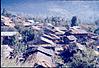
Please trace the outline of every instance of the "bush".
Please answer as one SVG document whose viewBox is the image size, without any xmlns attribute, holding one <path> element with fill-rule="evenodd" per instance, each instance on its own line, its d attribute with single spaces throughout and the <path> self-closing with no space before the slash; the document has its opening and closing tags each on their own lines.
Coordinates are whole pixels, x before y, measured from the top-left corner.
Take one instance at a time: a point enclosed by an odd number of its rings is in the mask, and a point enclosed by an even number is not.
<svg viewBox="0 0 99 68">
<path fill-rule="evenodd" d="M 64 63 L 70 67 L 75 68 L 81 68 L 79 67 L 84 68 L 86 68 L 91 67 L 89 68 L 97 67 L 98 64 L 99 66 L 99 63 L 96 59 L 97 57 L 92 49 L 88 48 L 87 47 L 87 51 L 82 52 L 82 53 L 78 51 L 75 55 L 74 53 L 74 56 L 70 59 L 72 59 L 72 62 L 66 63 Z"/>
</svg>

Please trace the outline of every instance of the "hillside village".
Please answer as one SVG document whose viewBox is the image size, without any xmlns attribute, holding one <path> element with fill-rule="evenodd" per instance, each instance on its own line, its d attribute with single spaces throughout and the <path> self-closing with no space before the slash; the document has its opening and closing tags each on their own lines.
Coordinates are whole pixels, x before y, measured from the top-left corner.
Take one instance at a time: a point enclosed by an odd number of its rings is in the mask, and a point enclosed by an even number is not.
<svg viewBox="0 0 99 68">
<path fill-rule="evenodd" d="M 94 67 L 98 68 L 99 66 L 99 29 L 98 25 L 92 26 L 92 25 L 85 24 L 85 25 L 81 23 L 78 23 L 78 21 L 76 21 L 76 17 L 75 16 L 70 20 L 72 21 L 68 21 L 62 18 L 58 17 L 46 18 L 44 19 L 40 18 L 24 17 L 20 15 L 16 15 L 9 13 L 5 10 L 4 9 L 1 15 L 1 63 L 2 67 L 9 67 L 13 66 L 18 67 L 25 67 L 23 66 L 30 67 L 37 67 L 35 68 L 44 67 L 80 67 L 84 68 L 89 67 Z M 97 25 L 99 23 L 99 21 L 95 21 Z M 86 26 L 91 26 L 90 28 Z"/>
</svg>

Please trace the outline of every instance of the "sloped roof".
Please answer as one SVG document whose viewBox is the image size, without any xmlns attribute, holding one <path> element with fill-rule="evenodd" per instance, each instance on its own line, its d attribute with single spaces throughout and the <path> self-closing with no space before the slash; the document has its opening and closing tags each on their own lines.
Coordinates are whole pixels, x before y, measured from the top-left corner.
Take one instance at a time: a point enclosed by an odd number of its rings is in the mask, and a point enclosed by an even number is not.
<svg viewBox="0 0 99 68">
<path fill-rule="evenodd" d="M 23 25 L 25 26 L 29 26 L 34 24 L 28 22 L 24 22 Z"/>
<path fill-rule="evenodd" d="M 57 31 L 62 34 L 66 33 L 58 28 L 60 27 L 54 27 L 56 31 Z"/>
<path fill-rule="evenodd" d="M 45 67 L 53 67 L 53 63 L 52 58 L 54 57 L 52 57 L 54 54 L 53 50 L 44 48 L 40 46 L 36 48 L 36 55 L 35 60 L 36 58 L 36 63 Z"/>
<path fill-rule="evenodd" d="M 99 56 L 99 52 L 95 50 L 94 51 L 97 56 Z"/>
<path fill-rule="evenodd" d="M 36 26 L 31 26 L 34 28 L 32 29 L 39 30 L 40 30 L 40 28 Z"/>
<path fill-rule="evenodd" d="M 17 31 L 15 28 L 6 26 L 1 26 L 1 31 L 5 31 L 3 32 L 7 31 L 10 32 Z"/>
<path fill-rule="evenodd" d="M 45 55 L 45 54 L 38 52 L 36 57 L 37 61 L 38 64 L 43 66 L 46 67 L 53 67 L 53 65 L 51 57 Z"/>
<path fill-rule="evenodd" d="M 35 23 L 34 20 L 28 20 L 29 22 L 34 23 Z"/>
<path fill-rule="evenodd" d="M 63 33 L 57 32 L 54 33 L 59 36 L 62 35 L 63 35 Z"/>
<path fill-rule="evenodd" d="M 47 23 L 48 26 L 52 26 L 52 27 L 54 26 L 50 23 Z"/>
<path fill-rule="evenodd" d="M 53 41 L 43 37 L 41 37 L 41 40 L 51 44 L 54 45 L 56 44 L 53 42 Z"/>
<path fill-rule="evenodd" d="M 48 27 L 45 28 L 49 30 L 53 32 L 54 32 L 54 30 Z"/>
<path fill-rule="evenodd" d="M 87 34 L 88 32 L 78 26 L 74 26 L 72 27 L 71 28 L 71 29 L 72 32 L 70 33 L 75 34 Z"/>
<path fill-rule="evenodd" d="M 45 36 L 49 38 L 53 39 L 55 38 L 51 36 L 46 34 L 43 34 L 43 36 Z"/>
<path fill-rule="evenodd" d="M 40 46 L 39 46 L 37 50 L 41 51 L 52 56 L 54 55 L 54 54 L 53 50 L 44 48 Z"/>
<path fill-rule="evenodd" d="M 63 50 L 63 48 L 61 47 L 56 47 L 55 49 L 56 51 Z"/>
<path fill-rule="evenodd" d="M 76 40 L 77 39 L 74 35 L 70 35 L 66 37 L 70 40 Z"/>
<path fill-rule="evenodd" d="M 13 51 L 12 47 L 11 49 L 10 46 L 6 45 L 1 45 L 1 48 L 5 48 L 7 52 L 8 51 Z"/>
<path fill-rule="evenodd" d="M 46 46 L 50 47 L 54 47 L 50 44 L 41 44 L 37 46 L 47 47 Z"/>
<path fill-rule="evenodd" d="M 81 44 L 76 42 L 76 44 L 80 50 L 86 50 L 86 48 L 83 44 L 82 46 Z"/>
<path fill-rule="evenodd" d="M 99 46 L 96 47 L 99 48 Z"/>
<path fill-rule="evenodd" d="M 3 51 L 4 56 L 2 57 L 7 57 L 11 54 L 9 53 L 12 52 L 14 50 L 7 45 L 1 45 L 1 51 Z"/>
<path fill-rule="evenodd" d="M 15 35 L 19 33 L 17 32 L 1 32 L 1 36 L 14 36 Z"/>
<path fill-rule="evenodd" d="M 61 38 L 55 34 L 50 33 L 50 35 L 56 37 L 57 38 Z"/>
<path fill-rule="evenodd" d="M 55 27 L 62 31 L 63 30 L 67 30 L 66 27 Z"/>
<path fill-rule="evenodd" d="M 1 20 L 3 21 L 5 25 L 7 25 L 11 27 L 14 27 L 15 26 L 14 22 L 13 24 L 11 20 L 9 17 L 0 16 L 3 18 Z"/>
</svg>

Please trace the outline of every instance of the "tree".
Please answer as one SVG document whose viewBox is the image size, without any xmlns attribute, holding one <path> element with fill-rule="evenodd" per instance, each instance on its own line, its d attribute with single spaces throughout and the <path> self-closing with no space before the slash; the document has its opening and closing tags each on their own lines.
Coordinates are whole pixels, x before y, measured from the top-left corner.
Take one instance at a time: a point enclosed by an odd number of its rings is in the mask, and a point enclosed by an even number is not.
<svg viewBox="0 0 99 68">
<path fill-rule="evenodd" d="M 14 42 L 15 38 L 14 36 L 8 37 L 7 36 L 3 38 L 4 40 L 3 39 L 3 44 L 7 44 L 11 46 L 15 45 L 15 40 Z"/>
<path fill-rule="evenodd" d="M 5 16 L 7 12 L 5 8 L 3 8 L 2 12 L 2 16 L 3 14 Z"/>
<path fill-rule="evenodd" d="M 19 34 L 21 34 L 22 37 L 22 40 L 20 40 L 18 39 L 18 35 L 15 38 L 17 39 L 15 41 L 16 43 L 14 47 L 15 48 L 15 53 L 17 53 L 17 54 L 21 54 L 22 52 L 24 52 L 27 47 L 28 47 L 27 43 L 29 40 L 33 40 L 33 37 L 32 37 L 34 33 L 33 33 L 33 30 L 29 28 L 27 28 L 23 26 L 20 26 L 19 25 L 14 27 L 18 30 Z M 32 35 L 32 36 L 31 36 Z M 31 36 L 31 37 L 30 36 Z M 32 39 L 31 39 L 32 38 Z"/>
<path fill-rule="evenodd" d="M 10 17 L 11 15 L 11 13 L 8 13 L 6 9 L 4 8 L 3 7 L 2 15 L 5 16 Z"/>
<path fill-rule="evenodd" d="M 99 20 L 96 20 L 95 22 L 96 26 L 99 26 Z"/>
<path fill-rule="evenodd" d="M 97 28 L 94 32 L 94 33 L 99 35 L 99 28 Z"/>
<path fill-rule="evenodd" d="M 89 67 L 90 68 L 97 67 L 98 64 L 99 66 L 99 63 L 96 59 L 99 57 L 97 56 L 96 55 L 92 49 L 88 48 L 86 49 L 88 50 L 80 52 L 79 50 L 76 54 L 75 53 L 73 57 L 71 57 L 72 60 L 73 61 L 65 64 L 69 66 L 69 67 L 76 68 L 88 68 Z"/>
<path fill-rule="evenodd" d="M 71 27 L 78 25 L 77 24 L 77 17 L 75 16 L 73 16 L 71 22 Z"/>
</svg>

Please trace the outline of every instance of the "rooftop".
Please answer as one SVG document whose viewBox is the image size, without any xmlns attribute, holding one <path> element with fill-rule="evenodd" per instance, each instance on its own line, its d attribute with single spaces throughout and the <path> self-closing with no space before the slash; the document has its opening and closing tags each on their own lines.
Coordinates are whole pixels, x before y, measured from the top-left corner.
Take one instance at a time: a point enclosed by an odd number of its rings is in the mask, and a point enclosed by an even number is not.
<svg viewBox="0 0 99 68">
<path fill-rule="evenodd" d="M 43 37 L 41 37 L 41 40 L 51 44 L 54 45 L 56 44 L 53 42 L 53 41 Z"/>
<path fill-rule="evenodd" d="M 17 32 L 1 32 L 1 36 L 14 36 L 15 35 L 19 33 Z"/>
<path fill-rule="evenodd" d="M 71 27 L 71 31 L 73 32 L 70 33 L 75 34 L 85 34 L 89 33 L 78 26 L 73 26 L 75 27 Z"/>
<path fill-rule="evenodd" d="M 76 40 L 77 38 L 73 35 L 71 35 L 66 37 L 70 40 Z"/>
<path fill-rule="evenodd" d="M 42 52 L 50 55 L 53 56 L 54 54 L 53 50 L 44 48 L 40 46 L 39 46 L 37 50 L 42 51 Z"/>
</svg>

